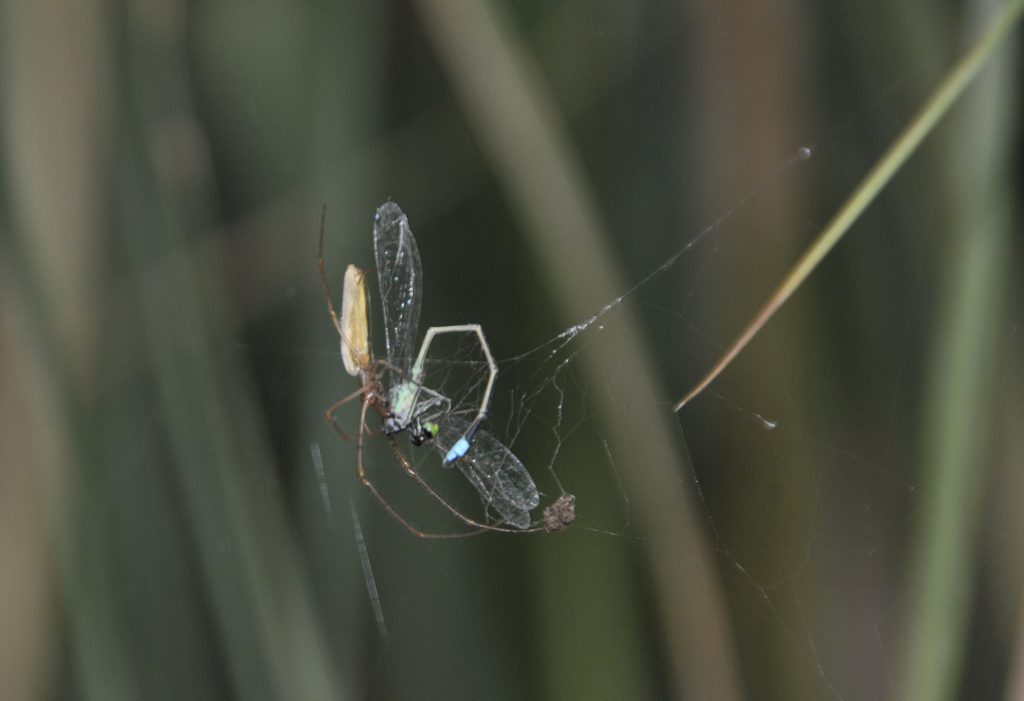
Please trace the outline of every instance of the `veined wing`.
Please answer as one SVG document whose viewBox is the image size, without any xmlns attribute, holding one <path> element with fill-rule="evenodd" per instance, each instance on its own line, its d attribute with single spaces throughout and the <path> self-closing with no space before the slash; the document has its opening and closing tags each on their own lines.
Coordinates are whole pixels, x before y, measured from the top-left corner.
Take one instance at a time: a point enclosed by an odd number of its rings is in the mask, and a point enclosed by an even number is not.
<svg viewBox="0 0 1024 701">
<path fill-rule="evenodd" d="M 422 287 L 421 264 L 417 246 L 405 215 L 396 203 L 388 201 L 378 208 L 374 220 L 374 248 L 384 321 L 386 348 L 388 362 L 405 373 L 408 378 L 414 355 L 413 347 L 418 331 Z"/>
<path fill-rule="evenodd" d="M 536 486 L 527 470 L 511 450 L 486 431 L 481 429 L 476 432 L 475 437 L 467 453 L 455 462 L 465 476 L 479 493 L 486 507 L 500 515 L 504 523 L 516 528 L 528 528 L 531 524 L 530 511 L 538 506 L 540 500 Z M 470 427 L 470 422 L 460 416 L 450 415 L 442 418 L 438 436 L 432 442 L 443 457 Z"/>
</svg>

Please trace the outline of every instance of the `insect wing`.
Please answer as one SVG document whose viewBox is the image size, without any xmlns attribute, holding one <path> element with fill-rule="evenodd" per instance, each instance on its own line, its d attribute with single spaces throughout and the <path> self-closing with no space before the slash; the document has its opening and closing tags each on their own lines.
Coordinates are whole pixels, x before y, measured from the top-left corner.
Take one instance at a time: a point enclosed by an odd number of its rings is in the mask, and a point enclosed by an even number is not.
<svg viewBox="0 0 1024 701">
<path fill-rule="evenodd" d="M 387 358 L 389 363 L 405 373 L 407 380 L 413 359 L 413 346 L 418 330 L 422 284 L 420 258 L 416 242 L 404 213 L 395 202 L 386 202 L 377 209 L 374 221 L 374 248 L 383 312 Z"/>
<path fill-rule="evenodd" d="M 538 506 L 540 500 L 537 489 L 528 471 L 510 449 L 484 430 L 478 430 L 466 454 L 454 462 L 479 493 L 485 505 L 501 516 L 504 523 L 517 528 L 528 528 L 531 524 L 530 511 Z M 469 428 L 471 423 L 458 416 L 448 416 L 443 419 L 437 437 L 432 441 L 443 457 Z"/>
</svg>

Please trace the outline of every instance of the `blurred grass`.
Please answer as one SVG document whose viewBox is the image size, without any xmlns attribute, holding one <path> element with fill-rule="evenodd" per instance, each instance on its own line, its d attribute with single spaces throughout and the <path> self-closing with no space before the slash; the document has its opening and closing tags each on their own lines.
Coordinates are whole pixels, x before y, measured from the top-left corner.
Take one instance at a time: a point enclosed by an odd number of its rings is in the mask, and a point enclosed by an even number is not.
<svg viewBox="0 0 1024 701">
<path fill-rule="evenodd" d="M 714 357 L 956 56 L 972 22 L 909 1 L 884 9 L 858 6 L 563 3 L 292 4 L 155 0 L 135 5 L 13 1 L 2 13 L 3 193 L 0 206 L 0 545 L 0 672 L 5 698 L 566 698 L 661 697 L 761 698 L 996 697 L 1020 676 L 1014 644 L 987 621 L 1019 619 L 1019 535 L 989 513 L 1020 513 L 1020 492 L 992 486 L 1022 464 L 1013 417 L 1020 413 L 1019 264 L 1020 119 L 1014 68 L 973 94 L 785 313 L 709 397 L 672 418 L 669 403 Z M 348 260 L 368 265 L 372 208 L 392 196 L 411 214 L 426 268 L 425 319 L 481 321 L 499 354 L 512 354 L 594 313 L 725 211 L 710 244 L 625 304 L 578 362 L 590 445 L 562 456 L 557 473 L 581 494 L 581 525 L 615 530 L 625 501 L 634 520 L 625 538 L 576 529 L 557 537 L 483 537 L 446 545 L 411 540 L 357 489 L 351 447 L 335 441 L 320 416 L 327 403 L 348 391 L 313 268 L 319 207 L 328 204 L 328 266 L 338 278 Z M 354 494 L 392 637 L 377 636 L 344 504 Z M 310 442 L 322 443 L 336 518 L 325 515 L 309 456 Z M 810 135 L 822 135 L 814 160 L 800 171 L 770 175 Z M 375 458 L 381 481 L 398 496 L 409 487 Z M 778 431 L 761 432 L 747 410 L 782 419 Z"/>
<path fill-rule="evenodd" d="M 949 250 L 955 252 L 943 263 L 942 288 L 946 291 L 932 341 L 935 352 L 931 362 L 921 440 L 925 479 L 935 486 L 916 529 L 910 587 L 912 599 L 906 670 L 900 697 L 907 699 L 956 699 L 963 673 L 971 604 L 974 595 L 979 523 L 996 437 L 994 425 L 1003 380 L 997 370 L 1003 359 L 1001 323 L 1008 300 L 1015 197 L 1009 184 L 1015 166 L 1011 158 L 1020 124 L 1007 116 L 1020 100 L 1018 71 L 1011 66 L 1011 53 L 1002 50 L 973 88 L 971 98 L 956 115 L 959 138 L 951 139 L 944 154 L 949 165 L 949 196 L 945 204 L 951 222 Z M 996 6 L 983 4 L 972 13 L 969 36 L 985 29 Z M 1007 3 L 1016 7 L 1018 17 L 1023 3 Z"/>
</svg>

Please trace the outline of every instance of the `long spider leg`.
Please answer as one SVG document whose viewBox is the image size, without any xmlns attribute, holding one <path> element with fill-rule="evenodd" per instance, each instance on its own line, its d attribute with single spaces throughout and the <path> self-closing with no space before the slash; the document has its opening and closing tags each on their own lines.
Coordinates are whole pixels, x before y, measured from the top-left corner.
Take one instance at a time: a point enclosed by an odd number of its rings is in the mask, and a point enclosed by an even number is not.
<svg viewBox="0 0 1024 701">
<path fill-rule="evenodd" d="M 345 336 L 331 296 L 325 272 L 323 251 L 324 247 L 326 205 L 323 206 L 322 212 L 317 263 L 320 279 L 327 302 L 329 313 L 333 323 L 339 335 Z"/>
<path fill-rule="evenodd" d="M 359 431 L 357 441 L 357 474 L 360 481 L 374 496 L 390 515 L 397 521 L 411 534 L 419 538 L 428 539 L 450 539 L 467 537 L 484 532 L 470 533 L 437 534 L 425 532 L 417 528 L 402 516 L 387 500 L 370 480 L 366 472 L 363 457 L 363 438 L 366 433 L 366 417 L 367 409 L 371 405 L 373 394 L 363 402 L 360 414 Z M 387 436 L 392 440 L 392 436 Z"/>
<path fill-rule="evenodd" d="M 392 436 L 388 435 L 388 439 L 397 458 L 402 464 L 404 470 L 411 477 L 429 494 L 447 510 L 453 515 L 468 525 L 481 530 L 510 533 L 527 533 L 547 530 L 542 526 L 525 529 L 514 529 L 482 523 L 466 515 L 450 503 L 427 482 L 419 472 L 413 466 Z"/>
<path fill-rule="evenodd" d="M 364 386 L 333 403 L 329 408 L 325 410 L 325 419 L 342 439 L 350 443 L 353 439 L 340 427 L 335 418 L 335 414 L 342 407 L 361 395 L 368 392 L 368 388 L 365 384 Z"/>
</svg>

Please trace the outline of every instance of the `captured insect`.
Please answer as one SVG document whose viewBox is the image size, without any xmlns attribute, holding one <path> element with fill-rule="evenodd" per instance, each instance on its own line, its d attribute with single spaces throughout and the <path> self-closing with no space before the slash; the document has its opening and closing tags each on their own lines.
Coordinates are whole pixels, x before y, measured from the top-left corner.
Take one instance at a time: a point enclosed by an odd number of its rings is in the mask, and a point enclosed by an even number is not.
<svg viewBox="0 0 1024 701">
<path fill-rule="evenodd" d="M 396 204 L 388 201 L 379 207 L 374 218 L 374 249 L 384 322 L 386 359 L 373 358 L 369 318 L 369 295 L 364 271 L 350 264 L 346 269 L 340 317 L 336 312 L 323 266 L 324 216 L 321 222 L 318 268 L 331 319 L 340 336 L 342 361 L 349 374 L 360 377 L 361 388 L 332 404 L 325 412 L 326 419 L 343 439 L 351 440 L 334 419 L 338 409 L 361 396 L 362 402 L 356 445 L 358 478 L 397 521 L 418 537 L 459 537 L 466 534 L 428 534 L 416 528 L 386 500 L 367 476 L 363 456 L 363 438 L 368 435 L 367 414 L 372 408 L 380 417 L 382 430 L 403 470 L 448 511 L 462 521 L 476 529 L 517 532 L 565 529 L 575 517 L 574 498 L 565 494 L 557 500 L 559 516 L 553 519 L 545 510 L 545 519 L 534 525 L 529 512 L 538 506 L 541 499 L 531 475 L 509 448 L 480 426 L 486 420 L 498 369 L 480 325 L 474 324 L 429 327 L 414 361 L 413 349 L 418 329 L 422 288 L 422 271 L 418 249 L 406 216 Z M 432 342 L 444 334 L 464 334 L 474 336 L 486 360 L 488 376 L 473 420 L 453 411 L 453 399 L 425 385 L 425 365 Z M 457 466 L 480 496 L 487 513 L 495 519 L 486 523 L 470 517 L 451 504 L 427 482 L 398 445 L 395 435 L 406 432 L 415 447 L 428 443 L 440 451 L 443 467 Z"/>
</svg>

